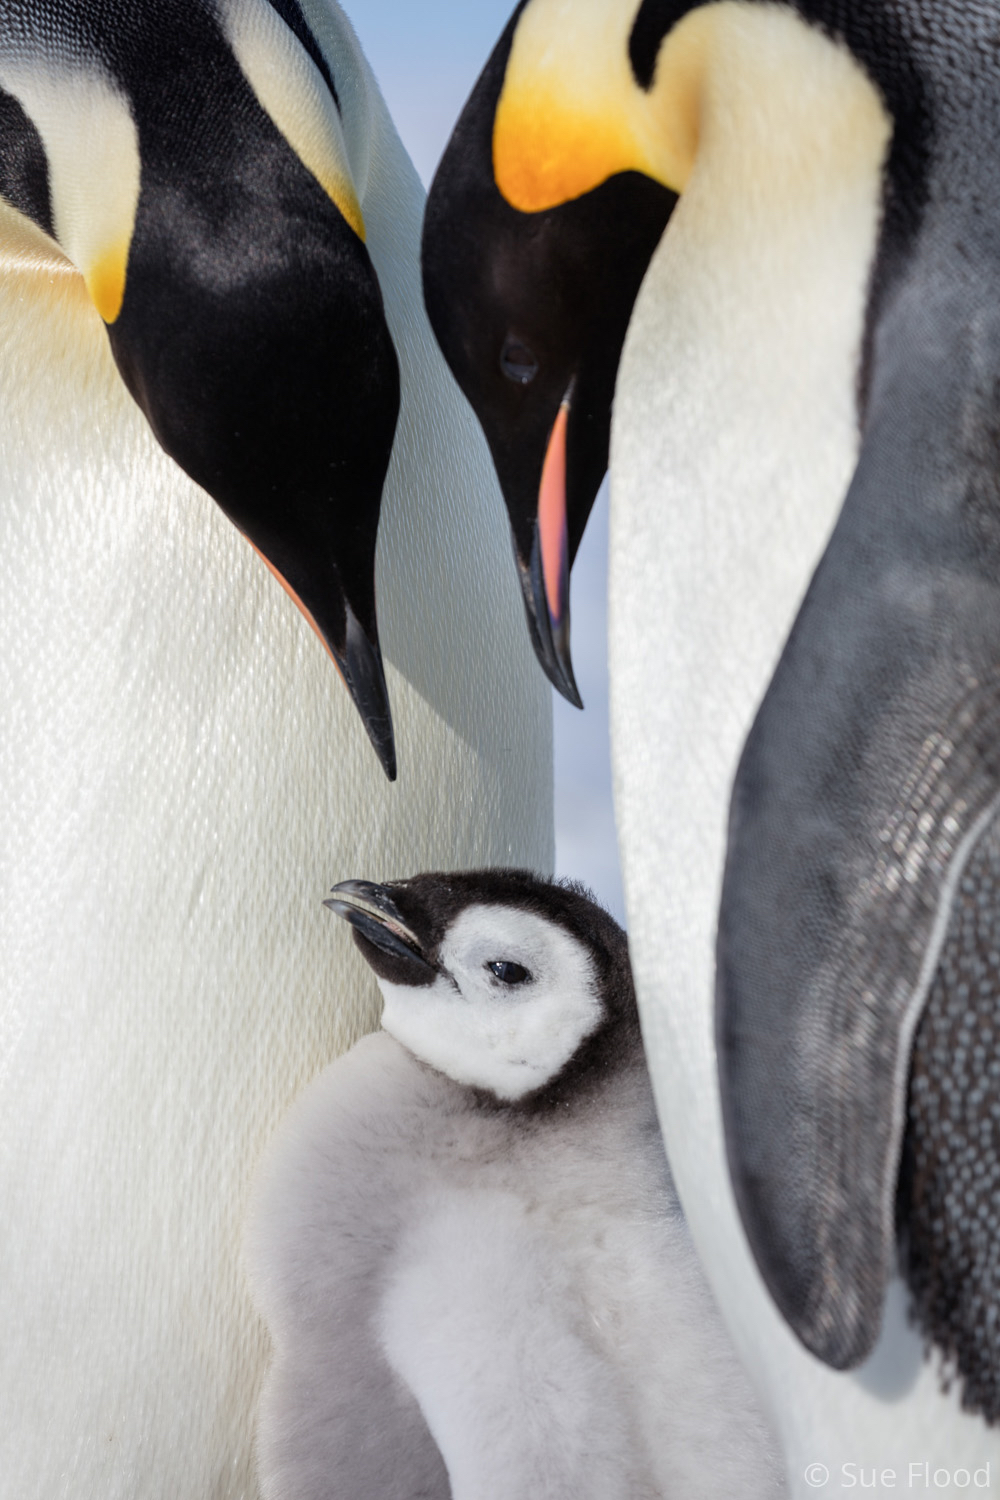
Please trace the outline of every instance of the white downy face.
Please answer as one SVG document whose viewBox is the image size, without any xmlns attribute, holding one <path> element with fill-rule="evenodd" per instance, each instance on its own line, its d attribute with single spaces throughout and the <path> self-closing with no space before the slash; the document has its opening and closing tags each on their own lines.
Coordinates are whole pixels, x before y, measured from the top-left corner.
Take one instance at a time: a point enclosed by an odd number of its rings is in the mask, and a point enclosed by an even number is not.
<svg viewBox="0 0 1000 1500">
<path fill-rule="evenodd" d="M 385 1000 L 382 1027 L 419 1058 L 462 1084 L 488 1089 L 501 1099 L 515 1101 L 554 1078 L 604 1017 L 592 962 L 586 947 L 562 927 L 532 913 L 501 905 L 483 904 L 465 909 L 446 933 L 440 956 L 443 971 L 430 986 L 409 986 L 379 981 Z"/>
</svg>

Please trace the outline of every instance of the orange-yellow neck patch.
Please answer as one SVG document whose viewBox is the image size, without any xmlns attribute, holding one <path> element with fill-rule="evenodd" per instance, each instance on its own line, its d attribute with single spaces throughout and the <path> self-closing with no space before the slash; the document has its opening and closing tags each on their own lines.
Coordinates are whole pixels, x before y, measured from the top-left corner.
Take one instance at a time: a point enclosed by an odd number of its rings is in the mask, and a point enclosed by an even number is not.
<svg viewBox="0 0 1000 1500">
<path fill-rule="evenodd" d="M 792 68 L 801 60 L 798 38 L 808 37 L 807 60 L 820 36 L 784 7 L 748 4 L 746 0 L 722 0 L 690 10 L 662 41 L 650 90 L 640 87 L 629 63 L 628 44 L 637 9 L 637 0 L 532 0 L 522 14 L 514 38 L 494 122 L 493 160 L 496 185 L 512 206 L 524 212 L 541 212 L 589 192 L 613 175 L 630 170 L 642 172 L 678 193 L 686 189 L 707 129 L 720 101 L 715 80 L 730 73 L 733 61 L 763 81 L 770 70 L 781 75 L 782 86 L 809 87 L 802 79 L 783 77 L 785 61 Z M 771 113 L 767 98 L 760 98 L 762 112 Z"/>
<path fill-rule="evenodd" d="M 83 276 L 89 294 L 104 321 L 111 324 L 118 317 L 124 296 L 126 268 L 138 202 L 141 172 L 137 133 L 128 102 L 115 84 L 95 66 L 68 67 L 44 57 L 25 55 L 17 59 L 0 59 L 0 85 L 19 100 L 41 137 L 47 159 L 55 239 Z"/>
<path fill-rule="evenodd" d="M 127 242 L 110 247 L 98 257 L 84 273 L 86 285 L 92 301 L 104 322 L 110 324 L 116 320 L 120 312 L 124 297 L 126 270 L 129 246 Z"/>
<path fill-rule="evenodd" d="M 259 103 L 298 157 L 333 202 L 355 234 L 364 242 L 365 225 L 348 158 L 346 142 L 340 116 L 321 73 L 288 26 L 265 0 L 225 0 L 222 11 L 223 21 L 237 60 Z"/>
<path fill-rule="evenodd" d="M 638 86 L 629 63 L 628 42 L 637 9 L 636 0 L 593 0 L 582 6 L 570 0 L 532 0 L 523 13 L 514 36 L 495 120 L 493 150 L 495 179 L 502 193 L 514 207 L 526 212 L 540 211 L 584 194 L 611 176 L 627 170 L 640 170 L 679 191 L 690 173 L 698 138 L 698 98 L 703 46 L 687 44 L 672 71 L 668 110 L 664 110 L 659 68 L 653 98 Z M 675 31 L 703 31 L 703 12 L 694 12 Z"/>
<path fill-rule="evenodd" d="M 366 238 L 366 231 L 362 211 L 350 177 L 346 173 L 326 170 L 319 163 L 313 173 L 320 185 L 335 204 L 355 234 L 364 242 Z"/>
</svg>

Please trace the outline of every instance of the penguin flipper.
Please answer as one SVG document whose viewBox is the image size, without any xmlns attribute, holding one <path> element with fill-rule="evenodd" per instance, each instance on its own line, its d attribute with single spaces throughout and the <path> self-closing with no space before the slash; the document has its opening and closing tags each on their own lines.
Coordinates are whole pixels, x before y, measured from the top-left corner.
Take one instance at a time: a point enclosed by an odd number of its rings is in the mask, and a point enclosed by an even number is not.
<svg viewBox="0 0 1000 1500">
<path fill-rule="evenodd" d="M 912 1038 L 939 961 L 957 883 L 1000 798 L 1000 536 L 994 534 L 1000 496 L 994 469 L 985 462 L 993 417 L 979 365 L 1000 340 L 970 335 L 982 297 L 952 284 L 943 287 L 935 305 L 901 297 L 883 324 L 860 461 L 838 522 L 746 744 L 735 782 L 719 927 L 717 1005 L 720 1086 L 733 1186 L 758 1266 L 781 1311 L 804 1344 L 834 1369 L 854 1366 L 874 1347 L 894 1254 L 896 1190 Z"/>
</svg>

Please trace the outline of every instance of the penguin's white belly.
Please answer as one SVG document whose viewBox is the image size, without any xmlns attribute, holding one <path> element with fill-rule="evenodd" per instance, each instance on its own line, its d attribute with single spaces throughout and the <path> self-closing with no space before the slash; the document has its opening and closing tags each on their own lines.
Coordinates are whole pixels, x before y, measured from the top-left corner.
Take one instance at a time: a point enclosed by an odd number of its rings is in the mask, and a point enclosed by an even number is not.
<svg viewBox="0 0 1000 1500">
<path fill-rule="evenodd" d="M 397 728 L 400 782 L 386 782 L 343 685 L 304 622 L 213 503 L 161 454 L 122 385 L 79 278 L 54 258 L 42 274 L 9 257 L 0 286 L 0 783 L 6 789 L 0 871 L 0 1204 L 0 1298 L 0 1491 L 19 1500 L 150 1500 L 253 1495 L 251 1430 L 263 1363 L 263 1339 L 246 1297 L 237 1252 L 248 1181 L 259 1151 L 299 1087 L 376 1020 L 377 990 L 347 936 L 319 905 L 328 884 L 359 873 L 380 878 L 430 866 L 518 862 L 544 870 L 552 859 L 549 712 L 523 634 L 516 588 L 504 591 L 508 543 L 483 454 L 462 446 L 471 426 L 442 378 L 421 369 L 412 328 L 403 376 L 441 413 L 418 458 L 395 457 L 383 518 L 382 632 Z M 511 665 L 496 664 L 496 634 L 522 648 Z M 478 664 L 488 651 L 502 679 L 487 689 Z M 4 240 L 13 246 L 24 223 L 4 209 Z M 416 282 L 416 212 L 407 220 Z M 401 659 L 417 686 L 391 667 Z"/>
<path fill-rule="evenodd" d="M 746 1386 L 722 1332 L 680 1217 L 638 1219 L 564 1203 L 547 1211 L 517 1191 L 443 1191 L 400 1246 L 379 1321 L 383 1347 L 393 1367 L 413 1392 L 447 1464 L 455 1500 L 497 1500 L 532 1493 L 568 1500 L 642 1500 L 775 1495 L 777 1488 Z"/>
</svg>

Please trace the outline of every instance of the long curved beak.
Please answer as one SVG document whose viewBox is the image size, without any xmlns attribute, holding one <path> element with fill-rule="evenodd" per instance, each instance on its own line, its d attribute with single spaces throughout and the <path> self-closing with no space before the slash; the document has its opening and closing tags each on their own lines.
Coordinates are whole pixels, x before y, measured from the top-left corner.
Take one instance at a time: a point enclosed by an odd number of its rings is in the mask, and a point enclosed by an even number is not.
<svg viewBox="0 0 1000 1500">
<path fill-rule="evenodd" d="M 895 1245 L 894 1211 L 912 1037 L 937 966 L 956 883 L 981 832 L 1000 806 L 1000 505 L 994 397 L 1000 378 L 1000 328 L 992 268 L 947 279 L 916 264 L 883 313 L 875 333 L 871 393 L 859 464 L 840 518 L 745 747 L 734 788 L 718 938 L 717 1030 L 723 1115 L 734 1190 L 760 1270 L 782 1313 L 806 1346 L 836 1369 L 858 1364 L 875 1344 Z"/>
<path fill-rule="evenodd" d="M 583 704 L 574 677 L 570 649 L 569 581 L 570 577 L 566 477 L 567 470 L 566 455 L 567 432 L 573 389 L 572 383 L 560 406 L 547 443 L 538 495 L 538 506 L 530 557 L 527 562 L 521 557 L 515 544 L 515 554 L 522 586 L 530 635 L 539 661 L 554 687 L 574 706 L 583 709 Z"/>
</svg>

